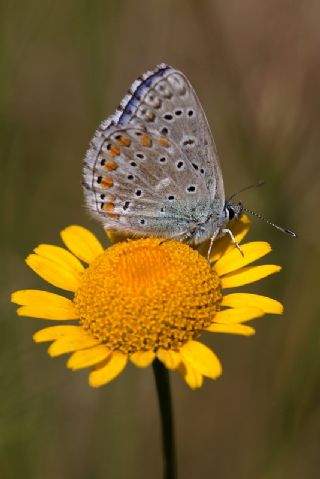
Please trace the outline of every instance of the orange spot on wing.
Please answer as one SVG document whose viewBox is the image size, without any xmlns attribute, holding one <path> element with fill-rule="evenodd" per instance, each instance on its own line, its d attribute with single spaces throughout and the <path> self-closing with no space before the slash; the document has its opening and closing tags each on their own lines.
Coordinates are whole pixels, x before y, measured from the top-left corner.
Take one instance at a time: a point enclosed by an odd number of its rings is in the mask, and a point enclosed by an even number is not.
<svg viewBox="0 0 320 479">
<path fill-rule="evenodd" d="M 129 138 L 125 137 L 121 137 L 118 141 L 118 144 L 120 144 L 124 146 L 129 147 L 131 144 L 131 140 Z"/>
<path fill-rule="evenodd" d="M 152 145 L 152 141 L 150 136 L 146 134 L 143 134 L 140 139 L 140 141 L 143 146 L 150 147 Z"/>
<path fill-rule="evenodd" d="M 112 156 L 116 156 L 120 155 L 120 150 L 119 148 L 114 146 L 115 147 L 112 147 L 109 151 L 109 155 Z"/>
<path fill-rule="evenodd" d="M 105 166 L 108 170 L 113 171 L 111 170 L 116 170 L 118 167 L 117 163 L 111 160 L 112 161 L 107 161 L 105 164 Z"/>
<path fill-rule="evenodd" d="M 103 207 L 104 211 L 112 211 L 114 207 L 114 204 L 112 203 L 105 203 Z"/>
<path fill-rule="evenodd" d="M 159 140 L 159 144 L 164 147 L 166 148 L 171 146 L 170 145 L 170 144 L 168 140 L 164 137 L 160 137 Z"/>
<path fill-rule="evenodd" d="M 106 177 L 108 178 L 103 178 L 101 182 L 101 184 L 105 187 L 109 187 L 113 186 L 113 182 L 112 178 L 110 178 Z"/>
</svg>

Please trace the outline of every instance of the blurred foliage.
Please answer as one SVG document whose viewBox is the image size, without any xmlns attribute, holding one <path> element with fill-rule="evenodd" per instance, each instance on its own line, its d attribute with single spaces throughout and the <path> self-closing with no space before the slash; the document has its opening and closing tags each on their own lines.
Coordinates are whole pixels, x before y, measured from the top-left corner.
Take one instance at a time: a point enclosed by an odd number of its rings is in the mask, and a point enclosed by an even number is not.
<svg viewBox="0 0 320 479">
<path fill-rule="evenodd" d="M 296 230 L 300 237 L 295 241 L 254 220 L 249 238 L 270 240 L 274 248 L 270 261 L 284 265 L 281 274 L 244 290 L 278 297 L 286 306 L 285 316 L 257 320 L 257 336 L 251 339 L 225 336 L 204 337 L 223 360 L 224 376 L 216 382 L 207 381 L 199 392 L 189 391 L 177 375 L 172 376 L 181 478 L 315 478 L 319 476 L 320 408 L 320 311 L 316 296 L 319 285 L 319 177 L 320 35 L 319 28 L 320 4 L 315 0 L 300 2 L 296 0 L 264 1 L 154 0 L 137 2 L 104 0 L 58 2 L 30 0 L 26 5 L 16 1 L 0 3 L 0 43 L 1 253 L 1 318 L 0 473 L 2 479 L 140 478 L 161 478 L 161 464 L 158 413 L 151 368 L 141 371 L 130 367 L 113 383 L 97 391 L 87 387 L 87 373 L 66 371 L 64 359 L 49 360 L 44 347 L 32 345 L 31 334 L 41 326 L 38 320 L 17 318 L 7 298 L 15 288 L 48 288 L 26 267 L 22 259 L 40 242 L 58 243 L 58 232 L 68 224 L 77 223 L 90 227 L 103 239 L 102 229 L 84 211 L 80 184 L 82 159 L 95 128 L 115 108 L 135 77 L 163 60 L 186 72 L 195 87 L 212 124 L 222 163 L 227 194 L 262 178 L 266 180 L 266 187 L 241 195 L 245 204 L 278 223 Z"/>
</svg>

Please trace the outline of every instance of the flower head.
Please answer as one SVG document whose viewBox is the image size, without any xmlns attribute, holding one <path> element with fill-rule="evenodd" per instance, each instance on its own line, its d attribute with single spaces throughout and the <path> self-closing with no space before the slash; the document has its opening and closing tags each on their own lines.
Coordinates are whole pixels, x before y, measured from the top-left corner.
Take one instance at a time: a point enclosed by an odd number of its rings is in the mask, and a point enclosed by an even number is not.
<svg viewBox="0 0 320 479">
<path fill-rule="evenodd" d="M 147 367 L 156 357 L 169 369 L 177 370 L 192 388 L 201 387 L 204 376 L 214 379 L 221 375 L 222 367 L 216 355 L 198 339 L 204 331 L 237 334 L 249 336 L 255 333 L 254 329 L 245 323 L 266 313 L 281 314 L 283 307 L 278 301 L 259 295 L 244 293 L 233 293 L 225 294 L 225 290 L 256 281 L 281 269 L 275 265 L 247 266 L 272 250 L 267 242 L 253 242 L 242 245 L 243 258 L 225 236 L 215 243 L 210 264 L 199 252 L 182 243 L 152 238 L 127 241 L 116 244 L 104 250 L 97 238 L 88 230 L 79 226 L 71 226 L 62 231 L 61 236 L 66 248 L 50 245 L 39 245 L 26 261 L 30 268 L 52 285 L 72 293 L 71 299 L 48 291 L 24 290 L 13 293 L 12 301 L 20 306 L 16 312 L 20 315 L 58 321 L 59 325 L 47 327 L 34 334 L 35 342 L 52 342 L 48 351 L 51 356 L 72 353 L 67 363 L 68 368 L 75 370 L 90 367 L 89 381 L 91 386 L 97 387 L 107 383 L 120 374 L 129 359 L 138 367 Z M 236 223 L 234 231 L 237 241 L 241 241 L 248 229 L 248 219 L 244 216 L 241 222 Z"/>
</svg>

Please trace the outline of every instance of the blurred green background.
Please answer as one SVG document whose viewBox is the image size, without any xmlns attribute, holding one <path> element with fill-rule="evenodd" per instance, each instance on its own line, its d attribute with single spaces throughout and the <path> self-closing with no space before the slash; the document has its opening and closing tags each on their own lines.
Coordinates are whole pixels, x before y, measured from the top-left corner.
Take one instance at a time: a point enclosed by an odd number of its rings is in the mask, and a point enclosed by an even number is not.
<svg viewBox="0 0 320 479">
<path fill-rule="evenodd" d="M 207 380 L 202 390 L 191 392 L 176 373 L 172 376 L 180 477 L 184 479 L 203 478 L 287 479 L 320 477 L 320 309 L 318 301 L 319 267 L 320 32 L 319 28 L 320 6 L 319 1 L 275 0 L 210 1 L 190 0 L 110 1 L 58 1 L 0 2 L 0 30 L 1 266 L 1 313 L 0 474 L 2 479 L 161 478 L 160 432 L 152 369 L 142 370 L 129 366 L 117 380 L 100 390 L 88 389 L 87 371 L 72 373 L 65 368 L 65 357 L 54 360 L 47 357 L 45 345 L 33 345 L 31 335 L 45 324 L 39 320 L 15 317 L 15 307 L 9 304 L 9 294 L 16 289 L 47 287 L 24 263 L 25 256 L 40 242 L 59 244 L 59 230 L 74 222 L 90 227 L 103 240 L 103 230 L 85 213 L 80 183 L 82 161 L 90 139 L 101 120 L 113 111 L 135 77 L 163 60 L 184 71 L 196 89 L 212 127 L 220 155 L 227 194 L 262 178 L 267 181 L 266 187 L 240 195 L 245 204 L 282 225 L 296 230 L 300 237 L 295 241 L 254 219 L 249 239 L 271 241 L 274 250 L 267 260 L 284 266 L 280 274 L 243 289 L 281 299 L 287 308 L 283 317 L 266 317 L 256 322 L 257 334 L 251 339 L 225 335 L 202 337 L 215 350 L 223 362 L 224 374 L 217 382 Z"/>
</svg>

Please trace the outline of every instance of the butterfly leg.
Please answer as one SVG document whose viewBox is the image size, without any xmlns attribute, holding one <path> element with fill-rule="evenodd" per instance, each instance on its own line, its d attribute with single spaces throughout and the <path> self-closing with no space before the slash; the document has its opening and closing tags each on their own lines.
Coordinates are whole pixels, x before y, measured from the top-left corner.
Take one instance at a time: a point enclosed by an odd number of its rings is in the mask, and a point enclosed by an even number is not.
<svg viewBox="0 0 320 479">
<path fill-rule="evenodd" d="M 210 243 L 207 253 L 207 260 L 210 266 L 211 262 L 210 264 L 210 258 L 213 245 L 215 238 L 216 240 L 217 234 L 218 233 L 216 233 L 212 235 L 210 239 Z"/>
<path fill-rule="evenodd" d="M 222 234 L 228 234 L 230 237 L 233 243 L 237 249 L 238 249 L 242 256 L 244 256 L 244 254 L 240 246 L 236 240 L 231 230 L 229 229 L 221 229 L 220 232 Z"/>
</svg>

